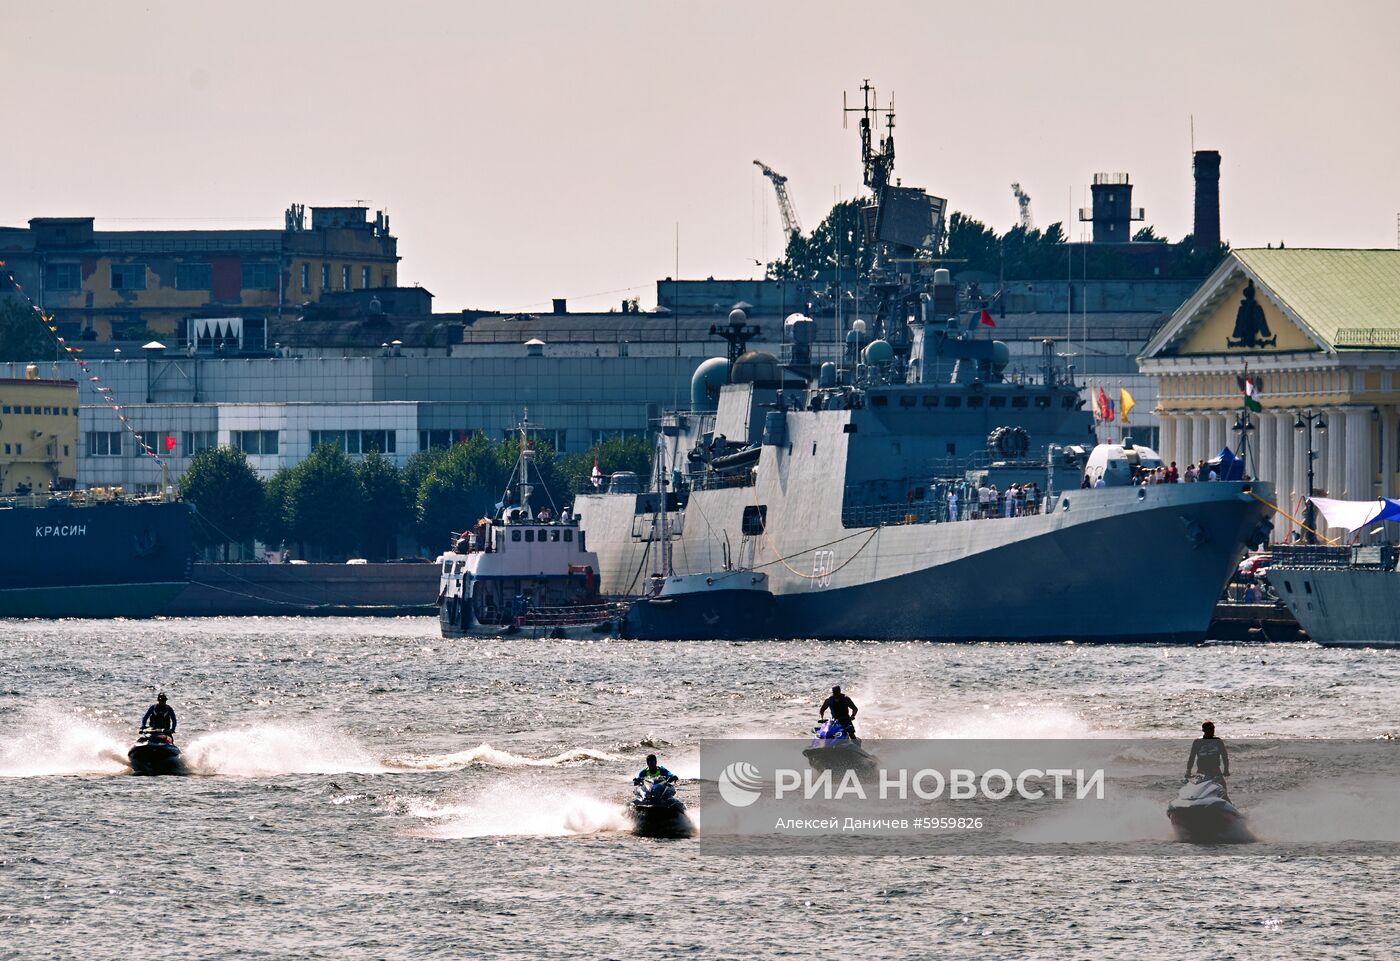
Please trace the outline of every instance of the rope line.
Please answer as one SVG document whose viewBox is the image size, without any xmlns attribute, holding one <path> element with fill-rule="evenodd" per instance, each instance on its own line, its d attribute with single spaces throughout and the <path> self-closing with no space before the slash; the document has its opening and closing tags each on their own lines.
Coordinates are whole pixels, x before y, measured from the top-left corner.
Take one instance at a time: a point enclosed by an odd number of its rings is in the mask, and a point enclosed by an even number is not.
<svg viewBox="0 0 1400 961">
<path fill-rule="evenodd" d="M 1250 494 L 1255 500 L 1269 507 L 1295 524 L 1301 529 L 1322 539 L 1332 546 L 1337 546 L 1337 541 L 1308 527 L 1303 521 L 1285 511 L 1272 502 L 1261 497 L 1251 489 Z"/>
</svg>

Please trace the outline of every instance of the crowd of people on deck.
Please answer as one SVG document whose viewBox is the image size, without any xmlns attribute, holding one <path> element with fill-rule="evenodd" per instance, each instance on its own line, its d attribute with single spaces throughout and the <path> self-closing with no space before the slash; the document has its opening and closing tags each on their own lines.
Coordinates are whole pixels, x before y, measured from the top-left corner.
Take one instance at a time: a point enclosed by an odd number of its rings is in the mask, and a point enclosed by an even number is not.
<svg viewBox="0 0 1400 961">
<path fill-rule="evenodd" d="M 1154 468 L 1144 468 L 1135 464 L 1131 469 L 1131 485 L 1136 486 L 1182 483 L 1209 482 L 1217 481 L 1221 479 L 1219 466 L 1202 459 L 1198 464 L 1188 463 L 1183 471 L 1178 468 L 1177 462 L 1172 461 L 1169 466 L 1161 466 Z M 1107 485 L 1102 477 L 1092 482 L 1086 473 L 1080 485 L 1081 489 L 1101 488 Z M 1243 480 L 1250 480 L 1249 476 L 1245 475 Z"/>
</svg>

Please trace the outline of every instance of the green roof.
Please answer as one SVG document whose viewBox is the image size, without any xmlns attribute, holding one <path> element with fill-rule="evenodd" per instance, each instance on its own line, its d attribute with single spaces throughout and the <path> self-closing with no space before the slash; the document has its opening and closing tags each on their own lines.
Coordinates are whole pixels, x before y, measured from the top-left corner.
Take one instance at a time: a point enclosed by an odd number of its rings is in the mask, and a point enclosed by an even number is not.
<svg viewBox="0 0 1400 961">
<path fill-rule="evenodd" d="M 1400 348 L 1400 250 L 1366 249 L 1253 248 L 1232 250 L 1232 255 L 1299 321 L 1308 327 L 1316 337 L 1336 348 Z"/>
</svg>

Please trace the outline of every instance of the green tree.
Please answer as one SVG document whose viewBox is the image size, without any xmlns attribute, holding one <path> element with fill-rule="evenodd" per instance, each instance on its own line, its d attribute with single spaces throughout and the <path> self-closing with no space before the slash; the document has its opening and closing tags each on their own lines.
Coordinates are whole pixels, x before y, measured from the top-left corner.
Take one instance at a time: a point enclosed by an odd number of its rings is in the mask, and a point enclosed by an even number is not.
<svg viewBox="0 0 1400 961">
<path fill-rule="evenodd" d="M 201 450 L 192 459 L 179 484 L 182 498 L 195 507 L 194 537 L 201 546 L 223 545 L 223 557 L 227 561 L 230 543 L 246 544 L 256 536 L 263 512 L 264 494 L 262 485 L 243 452 L 229 447 Z"/>
<path fill-rule="evenodd" d="M 330 445 L 321 445 L 292 470 L 287 493 L 287 521 L 291 534 L 299 544 L 322 556 L 343 559 L 358 545 L 363 517 L 363 497 L 354 466 L 346 454 Z"/>
<path fill-rule="evenodd" d="M 56 356 L 57 346 L 55 338 L 46 328 L 39 314 L 18 295 L 0 297 L 0 361 L 18 362 L 40 360 L 51 360 Z"/>
<path fill-rule="evenodd" d="M 450 533 L 467 529 L 481 516 L 492 512 L 494 504 L 500 500 L 505 484 L 493 443 L 482 434 L 475 434 L 466 441 L 456 445 L 439 457 L 419 485 L 415 500 L 417 532 L 420 544 L 430 546 L 445 543 Z"/>
<path fill-rule="evenodd" d="M 394 553 L 398 535 L 408 516 L 408 501 L 400 472 L 390 460 L 381 453 L 373 452 L 366 455 L 355 467 L 364 509 L 359 529 L 361 555 L 372 560 L 381 560 Z"/>
<path fill-rule="evenodd" d="M 805 236 L 795 233 L 790 237 L 783 259 L 769 265 L 768 271 L 770 278 L 809 281 L 832 281 L 839 276 L 844 283 L 856 279 L 858 269 L 862 273 L 870 268 L 874 252 L 863 241 L 861 210 L 868 202 L 863 200 L 837 202 L 828 215 L 810 235 Z"/>
<path fill-rule="evenodd" d="M 257 538 L 271 548 L 276 549 L 293 539 L 287 520 L 289 495 L 292 481 L 292 468 L 282 467 L 264 484 L 264 502 L 257 531 Z"/>
<path fill-rule="evenodd" d="M 612 437 L 596 445 L 584 454 L 570 455 L 560 459 L 561 486 L 567 497 L 571 498 L 579 494 L 594 492 L 591 476 L 595 455 L 601 475 L 605 478 L 616 471 L 632 471 L 645 481 L 650 475 L 653 452 L 652 441 L 643 437 Z"/>
</svg>

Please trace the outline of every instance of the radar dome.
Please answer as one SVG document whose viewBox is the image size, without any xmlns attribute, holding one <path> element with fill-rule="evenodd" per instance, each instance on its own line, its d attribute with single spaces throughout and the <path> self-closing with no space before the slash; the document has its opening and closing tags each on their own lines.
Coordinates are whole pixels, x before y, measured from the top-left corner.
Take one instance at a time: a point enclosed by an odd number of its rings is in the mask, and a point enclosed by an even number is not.
<svg viewBox="0 0 1400 961">
<path fill-rule="evenodd" d="M 714 357 L 703 361 L 693 373 L 691 384 L 691 409 L 695 411 L 716 411 L 721 387 L 728 382 L 729 362 L 726 358 Z"/>
<path fill-rule="evenodd" d="M 732 383 L 750 383 L 757 388 L 778 388 L 782 386 L 782 370 L 777 358 L 768 352 L 756 350 L 743 354 L 735 361 L 730 378 Z"/>
<path fill-rule="evenodd" d="M 868 365 L 878 365 L 890 363 L 894 357 L 894 351 L 892 345 L 886 340 L 880 339 L 871 342 L 865 349 L 863 353 L 863 358 Z"/>
<path fill-rule="evenodd" d="M 864 333 L 867 328 L 866 322 L 862 319 L 858 319 L 854 320 L 851 326 L 852 330 L 858 333 Z"/>
<path fill-rule="evenodd" d="M 730 324 L 736 326 L 744 324 L 747 319 L 747 315 L 743 309 L 736 307 L 729 312 L 728 319 Z"/>
<path fill-rule="evenodd" d="M 1009 347 L 1006 343 L 999 341 L 993 341 L 992 346 L 992 363 L 995 370 L 999 372 L 1005 369 L 1010 362 L 1011 357 Z"/>
</svg>

